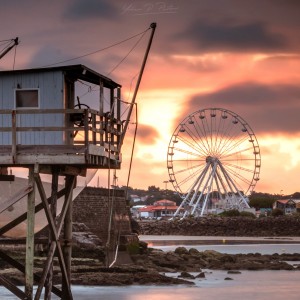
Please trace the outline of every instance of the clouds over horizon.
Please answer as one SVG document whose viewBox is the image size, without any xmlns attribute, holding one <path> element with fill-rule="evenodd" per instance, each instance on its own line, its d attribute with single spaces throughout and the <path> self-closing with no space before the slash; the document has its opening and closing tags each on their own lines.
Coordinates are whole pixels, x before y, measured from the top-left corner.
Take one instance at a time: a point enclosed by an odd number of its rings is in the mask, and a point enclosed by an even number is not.
<svg viewBox="0 0 300 300">
<path fill-rule="evenodd" d="M 272 52 L 286 49 L 287 45 L 287 39 L 281 34 L 272 32 L 264 22 L 253 22 L 243 23 L 226 20 L 222 21 L 204 21 L 199 19 L 189 24 L 189 25 L 185 30 L 178 34 L 174 35 L 175 40 L 183 40 L 188 42 L 194 47 L 194 51 L 203 52 L 212 51 L 210 52 L 237 51 L 250 52 L 254 51 L 267 52 Z"/>
<path fill-rule="evenodd" d="M 138 132 L 137 138 L 139 143 L 146 145 L 155 143 L 156 140 L 160 137 L 159 132 L 153 127 L 148 125 L 142 124 L 140 124 L 139 123 L 137 132 Z"/>
<path fill-rule="evenodd" d="M 114 6 L 111 1 L 101 0 L 87 0 L 83 1 L 79 0 L 74 1 L 69 3 L 69 6 L 66 7 L 64 12 L 62 16 L 71 20 L 84 20 L 84 19 L 88 20 L 92 18 L 97 18 L 114 19 L 118 10 Z"/>
<path fill-rule="evenodd" d="M 222 89 L 217 90 L 213 92 L 197 94 L 191 97 L 182 110 L 176 121 L 180 124 L 180 121 L 193 112 L 206 108 L 222 108 L 230 110 L 238 114 L 247 121 L 255 132 L 266 133 L 280 133 L 291 134 L 300 132 L 299 116 L 300 106 L 300 89 L 299 85 L 287 84 L 268 85 L 254 82 L 245 82 L 240 84 L 234 84 Z"/>
</svg>

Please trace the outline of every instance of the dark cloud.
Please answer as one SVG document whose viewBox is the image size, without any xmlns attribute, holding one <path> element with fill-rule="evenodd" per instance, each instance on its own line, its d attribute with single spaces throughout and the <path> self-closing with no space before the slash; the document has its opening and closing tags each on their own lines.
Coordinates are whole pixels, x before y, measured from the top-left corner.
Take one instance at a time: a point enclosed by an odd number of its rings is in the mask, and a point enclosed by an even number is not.
<svg viewBox="0 0 300 300">
<path fill-rule="evenodd" d="M 138 125 L 137 138 L 140 143 L 146 144 L 150 144 L 155 143 L 155 140 L 159 138 L 159 134 L 157 130 L 150 126 L 148 125 L 140 124 Z"/>
<path fill-rule="evenodd" d="M 66 8 L 66 10 L 64 14 L 64 17 L 75 20 L 95 18 L 104 18 L 109 19 L 116 15 L 116 9 L 113 4 L 109 1 L 103 0 L 84 0 L 86 1 L 79 0 L 75 0 L 70 6 Z"/>
<path fill-rule="evenodd" d="M 284 84 L 280 85 L 266 85 L 250 82 L 227 87 L 212 93 L 194 95 L 187 104 L 177 120 L 177 124 L 187 116 L 192 113 L 201 109 L 214 107 L 218 107 L 230 110 L 238 114 L 248 122 L 255 132 L 270 133 L 282 133 L 291 134 L 296 132 L 300 132 L 299 113 L 300 115 L 300 86 Z"/>
<path fill-rule="evenodd" d="M 265 23 L 259 22 L 250 22 L 243 24 L 230 21 L 227 20 L 216 22 L 197 20 L 189 25 L 185 30 L 175 36 L 178 39 L 183 40 L 187 40 L 200 51 L 248 51 L 276 51 L 285 49 L 287 46 L 287 42 L 284 36 L 278 33 L 275 33 L 270 30 Z"/>
</svg>

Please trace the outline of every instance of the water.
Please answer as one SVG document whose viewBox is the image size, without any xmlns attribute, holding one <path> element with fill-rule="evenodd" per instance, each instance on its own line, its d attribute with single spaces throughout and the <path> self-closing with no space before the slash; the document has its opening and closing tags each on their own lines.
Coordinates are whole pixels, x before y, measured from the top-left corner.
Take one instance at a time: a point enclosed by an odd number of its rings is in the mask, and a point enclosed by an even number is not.
<svg viewBox="0 0 300 300">
<path fill-rule="evenodd" d="M 183 246 L 187 248 L 187 249 L 194 248 L 200 251 L 213 250 L 223 253 L 232 254 L 240 254 L 254 253 L 258 252 L 262 254 L 272 254 L 276 253 L 280 254 L 285 253 L 300 253 L 300 237 L 280 237 L 276 238 L 264 237 L 232 237 L 216 236 L 214 237 L 206 236 L 148 236 L 140 236 L 140 240 L 147 242 L 149 247 L 160 249 L 164 251 L 173 251 L 178 247 Z"/>
<path fill-rule="evenodd" d="M 74 300 L 142 300 L 174 300 L 174 295 L 177 299 L 184 300 L 216 300 L 214 299 L 223 300 L 236 299 L 251 300 L 255 299 L 264 300 L 296 300 L 300 300 L 300 286 L 299 281 L 300 275 L 300 271 L 241 271 L 241 274 L 229 274 L 225 271 L 215 271 L 206 270 L 206 279 L 194 279 L 195 286 L 178 285 L 174 286 L 137 286 L 115 287 L 99 287 L 73 286 L 72 289 Z M 166 251 L 172 250 L 179 246 L 192 247 L 202 251 L 210 249 L 225 253 L 251 253 L 258 252 L 263 254 L 282 253 L 299 253 L 300 249 L 300 244 L 272 244 L 212 245 L 188 245 L 175 243 L 177 245 L 157 246 L 157 247 Z M 0 300 L 15 300 L 17 298 L 4 288 L 0 286 Z M 176 276 L 179 274 L 169 273 L 168 276 Z M 232 280 L 223 280 L 227 277 L 234 279 Z M 53 295 L 51 299 L 59 299 Z M 195 275 L 198 273 L 191 273 Z"/>
<path fill-rule="evenodd" d="M 217 251 L 221 253 L 234 254 L 241 254 L 254 253 L 258 252 L 262 254 L 272 254 L 276 253 L 280 254 L 287 253 L 291 254 L 300 252 L 300 244 L 250 244 L 232 245 L 228 245 L 180 245 L 158 246 L 151 246 L 154 248 L 160 249 L 164 251 L 174 251 L 177 247 L 182 246 L 186 247 L 187 249 L 194 248 L 202 252 L 206 250 L 213 250 Z"/>
<path fill-rule="evenodd" d="M 139 286 L 117 287 L 96 287 L 74 286 L 72 288 L 74 300 L 94 300 L 98 299 L 109 300 L 174 300 L 174 295 L 181 300 L 199 300 L 203 299 L 208 300 L 213 299 L 223 300 L 236 299 L 251 300 L 255 299 L 266 300 L 295 300 L 299 300 L 300 287 L 299 283 L 300 271 L 244 271 L 240 274 L 228 274 L 224 271 L 214 271 L 207 274 L 205 279 L 195 279 L 196 285 L 192 287 L 183 285 L 171 286 Z M 13 300 L 18 299 L 2 287 L 0 287 L 0 299 Z M 234 280 L 224 280 L 225 277 L 229 277 Z M 52 299 L 59 299 L 53 296 Z"/>
</svg>

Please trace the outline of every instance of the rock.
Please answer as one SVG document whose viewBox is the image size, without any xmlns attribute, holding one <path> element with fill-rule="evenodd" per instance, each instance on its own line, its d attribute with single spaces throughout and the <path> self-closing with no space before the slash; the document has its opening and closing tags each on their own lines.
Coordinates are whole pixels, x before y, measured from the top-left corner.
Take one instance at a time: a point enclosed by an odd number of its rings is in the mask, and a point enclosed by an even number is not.
<svg viewBox="0 0 300 300">
<path fill-rule="evenodd" d="M 236 270 L 230 270 L 226 273 L 231 274 L 241 274 L 241 272 Z"/>
<path fill-rule="evenodd" d="M 204 272 L 200 272 L 199 274 L 194 277 L 196 278 L 205 278 L 205 273 Z"/>
<path fill-rule="evenodd" d="M 190 255 L 195 256 L 199 256 L 199 252 L 200 253 L 197 249 L 193 248 L 190 248 L 188 251 Z"/>
<path fill-rule="evenodd" d="M 233 280 L 233 279 L 229 277 L 225 277 L 224 280 Z"/>
<path fill-rule="evenodd" d="M 189 254 L 189 251 L 184 247 L 177 247 L 174 252 L 177 254 L 181 255 L 184 254 Z"/>
<path fill-rule="evenodd" d="M 182 272 L 181 273 L 178 277 L 182 278 L 195 279 L 195 277 L 189 273 L 184 271 Z"/>
<path fill-rule="evenodd" d="M 300 218 L 296 216 L 290 216 L 257 218 L 253 219 L 245 217 L 221 217 L 217 216 L 215 217 L 205 216 L 207 217 L 198 218 L 168 221 L 163 220 L 152 222 L 147 222 L 143 221 L 139 222 L 141 234 L 145 234 L 150 235 L 154 234 L 165 235 L 183 235 L 190 236 L 194 235 L 205 236 L 247 236 L 251 237 L 266 236 L 300 236 Z"/>
</svg>

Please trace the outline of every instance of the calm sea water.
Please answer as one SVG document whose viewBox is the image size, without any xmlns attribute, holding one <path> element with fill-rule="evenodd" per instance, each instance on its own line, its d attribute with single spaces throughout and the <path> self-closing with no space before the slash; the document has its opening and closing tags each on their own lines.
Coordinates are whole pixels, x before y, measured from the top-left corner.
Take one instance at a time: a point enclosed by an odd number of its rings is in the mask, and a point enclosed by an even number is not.
<svg viewBox="0 0 300 300">
<path fill-rule="evenodd" d="M 194 279 L 195 286 L 188 286 L 182 285 L 157 287 L 159 286 L 137 286 L 115 287 L 97 287 L 75 286 L 72 287 L 73 296 L 75 300 L 89 300 L 93 299 L 106 300 L 174 300 L 175 297 L 181 300 L 208 300 L 212 299 L 225 300 L 235 299 L 252 300 L 287 300 L 300 300 L 300 271 L 244 271 L 240 274 L 229 274 L 225 271 L 213 271 L 207 270 L 206 279 Z M 300 245 L 283 244 L 273 245 L 250 245 L 210 245 L 206 246 L 202 245 L 188 245 L 187 248 L 194 247 L 201 251 L 210 249 L 225 253 L 249 253 L 253 252 L 266 253 L 295 253 L 300 251 Z M 12 300 L 17 298 L 4 288 L 0 286 L 0 300 Z M 163 246 L 164 250 L 171 250 L 179 245 L 174 246 Z M 176 276 L 179 274 L 173 274 L 169 273 L 168 276 Z M 223 280 L 227 277 L 234 279 L 232 280 Z M 58 299 L 58 298 L 52 295 L 52 299 Z"/>
<path fill-rule="evenodd" d="M 180 245 L 158 246 L 152 246 L 152 248 L 162 249 L 164 251 L 174 251 L 177 247 L 182 246 L 186 247 L 187 249 L 194 248 L 200 251 L 213 250 L 217 251 L 221 253 L 234 254 L 240 254 L 255 253 L 257 252 L 263 254 L 272 254 L 276 253 L 280 254 L 287 253 L 293 254 L 294 253 L 300 253 L 300 244 L 250 244 L 232 245 L 228 245 Z"/>
<path fill-rule="evenodd" d="M 300 275 L 300 271 L 242 271 L 242 274 L 228 274 L 224 271 L 214 271 L 205 275 L 207 279 L 195 280 L 196 285 L 192 287 L 179 285 L 175 286 L 166 286 L 162 287 L 152 286 L 107 287 L 96 287 L 74 286 L 72 288 L 74 300 L 93 300 L 97 299 L 106 300 L 174 300 L 174 297 L 181 300 L 206 300 L 210 299 L 227 300 L 233 299 L 254 300 L 258 299 L 263 300 L 299 300 L 300 288 L 299 281 Z M 7 300 L 18 299 L 0 286 L 0 299 Z M 226 276 L 234 280 L 224 280 Z M 54 295 L 52 299 L 58 299 Z"/>
</svg>

